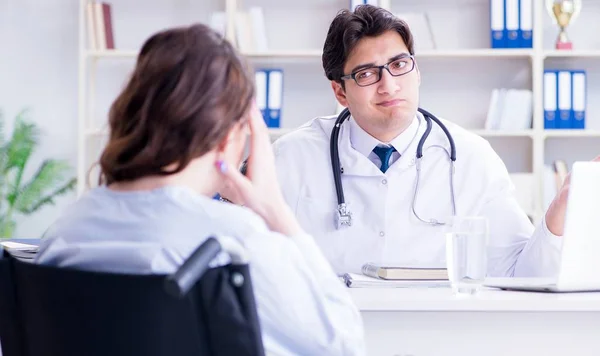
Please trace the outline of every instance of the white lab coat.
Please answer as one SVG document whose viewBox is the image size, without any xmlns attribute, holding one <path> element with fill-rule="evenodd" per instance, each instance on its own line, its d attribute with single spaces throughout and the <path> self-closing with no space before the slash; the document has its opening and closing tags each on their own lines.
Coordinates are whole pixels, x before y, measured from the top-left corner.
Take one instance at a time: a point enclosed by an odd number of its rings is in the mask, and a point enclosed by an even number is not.
<svg viewBox="0 0 600 356">
<path fill-rule="evenodd" d="M 314 237 L 337 273 L 359 272 L 365 262 L 377 262 L 429 266 L 445 266 L 445 226 L 431 226 L 421 222 L 413 215 L 411 207 L 414 191 L 416 172 L 415 161 L 417 145 L 426 127 L 423 120 L 416 137 L 402 156 L 390 166 L 385 174 L 371 161 L 351 146 L 348 122 L 341 126 L 339 154 L 343 170 L 342 179 L 346 203 L 353 215 L 351 227 L 336 228 L 335 219 L 337 200 L 331 166 L 329 138 L 335 121 L 335 116 L 315 119 L 276 141 L 274 145 L 278 174 L 284 197 L 295 213 L 303 228 Z M 489 219 L 488 276 L 556 276 L 562 239 L 550 233 L 544 221 L 535 230 L 514 197 L 514 188 L 504 164 L 486 140 L 452 123 L 443 120 L 454 139 L 457 153 L 454 182 L 457 216 L 484 216 Z M 433 123 L 433 128 L 424 146 L 418 198 L 416 204 L 417 213 L 424 219 L 434 218 L 446 222 L 452 213 L 450 194 L 449 159 L 444 150 L 431 146 L 440 145 L 450 150 L 448 140 L 437 124 Z M 418 113 L 419 120 L 425 119 Z"/>
</svg>

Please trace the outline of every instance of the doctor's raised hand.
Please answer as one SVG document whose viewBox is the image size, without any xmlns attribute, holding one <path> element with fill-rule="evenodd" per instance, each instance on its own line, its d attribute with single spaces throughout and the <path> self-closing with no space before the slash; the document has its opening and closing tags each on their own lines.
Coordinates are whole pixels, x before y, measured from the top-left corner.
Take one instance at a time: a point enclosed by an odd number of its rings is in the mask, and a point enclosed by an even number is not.
<svg viewBox="0 0 600 356">
<path fill-rule="evenodd" d="M 322 64 L 325 75 L 339 104 L 347 108 L 338 116 L 318 116 L 274 142 L 276 167 L 283 195 L 304 230 L 314 238 L 338 274 L 349 272 L 361 273 L 361 267 L 368 262 L 405 266 L 446 267 L 445 232 L 452 216 L 479 216 L 488 219 L 487 277 L 552 276 L 557 272 L 561 240 L 555 227 L 560 220 L 560 200 L 545 218 L 534 226 L 518 203 L 514 187 L 504 163 L 487 140 L 445 118 L 441 118 L 420 106 L 421 70 L 413 36 L 408 25 L 385 9 L 369 5 L 359 5 L 353 11 L 341 10 L 330 24 L 323 47 Z M 435 104 L 435 94 L 426 99 Z M 457 81 L 449 87 L 463 85 Z"/>
<path fill-rule="evenodd" d="M 549 231 L 556 235 L 563 236 L 569 190 L 570 186 L 570 178 L 571 174 L 569 172 L 555 198 L 550 205 L 546 213 L 545 218 Z M 600 162 L 600 155 L 591 160 L 596 162 Z"/>
</svg>

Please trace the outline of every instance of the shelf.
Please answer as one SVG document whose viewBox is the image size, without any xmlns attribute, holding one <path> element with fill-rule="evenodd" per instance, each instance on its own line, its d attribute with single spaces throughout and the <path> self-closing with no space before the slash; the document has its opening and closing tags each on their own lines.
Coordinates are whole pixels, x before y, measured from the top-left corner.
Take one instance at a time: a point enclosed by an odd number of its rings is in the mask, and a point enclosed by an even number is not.
<svg viewBox="0 0 600 356">
<path fill-rule="evenodd" d="M 565 50 L 552 50 L 544 52 L 544 57 L 547 58 L 600 58 L 600 50 L 575 50 L 571 51 Z"/>
<path fill-rule="evenodd" d="M 557 129 L 550 129 L 542 131 L 544 138 L 561 137 L 600 137 L 600 130 L 581 129 L 581 130 Z"/>
<path fill-rule="evenodd" d="M 533 51 L 529 49 L 460 49 L 458 50 L 426 50 L 416 53 L 417 58 L 475 58 L 479 57 L 490 58 L 499 57 L 522 58 L 527 58 L 533 56 Z M 263 52 L 243 52 L 243 54 L 250 58 L 262 59 L 273 58 L 320 58 L 322 54 L 321 50 L 316 49 L 314 50 L 271 50 Z M 85 56 L 92 58 L 136 58 L 139 52 L 135 50 L 103 50 L 101 51 L 86 51 Z M 600 51 L 592 53 L 600 57 Z"/>
<path fill-rule="evenodd" d="M 512 131 L 494 130 L 477 129 L 475 130 L 470 130 L 471 132 L 483 137 L 533 137 L 535 131 L 531 130 Z"/>
<path fill-rule="evenodd" d="M 86 57 L 95 59 L 102 58 L 133 58 L 137 57 L 139 51 L 131 50 L 104 50 L 100 51 L 86 51 L 85 53 Z"/>
<path fill-rule="evenodd" d="M 513 58 L 529 58 L 533 56 L 533 50 L 529 49 L 460 49 L 456 50 L 428 50 L 415 53 L 417 58 L 427 57 L 436 58 L 451 58 L 455 57 L 462 58 L 476 58 L 480 57 L 485 58 L 493 58 L 497 57 L 502 58 L 506 57 Z"/>
<path fill-rule="evenodd" d="M 533 51 L 530 49 L 459 49 L 457 50 L 426 50 L 415 53 L 417 58 L 476 58 L 480 57 L 485 58 L 503 57 L 518 58 L 528 58 L 533 56 Z M 272 50 L 263 52 L 244 52 L 243 54 L 251 58 L 261 59 L 272 58 L 320 58 L 322 54 L 322 50 Z"/>
<path fill-rule="evenodd" d="M 259 59 L 266 58 L 320 58 L 322 54 L 322 50 L 271 50 L 263 52 L 243 52 L 244 55 L 251 58 L 255 58 Z"/>
<path fill-rule="evenodd" d="M 85 135 L 87 137 L 96 137 L 107 136 L 109 133 L 107 129 L 97 129 L 93 130 L 86 130 Z M 295 129 L 289 128 L 269 128 L 269 134 L 272 136 L 280 136 L 290 132 Z"/>
</svg>

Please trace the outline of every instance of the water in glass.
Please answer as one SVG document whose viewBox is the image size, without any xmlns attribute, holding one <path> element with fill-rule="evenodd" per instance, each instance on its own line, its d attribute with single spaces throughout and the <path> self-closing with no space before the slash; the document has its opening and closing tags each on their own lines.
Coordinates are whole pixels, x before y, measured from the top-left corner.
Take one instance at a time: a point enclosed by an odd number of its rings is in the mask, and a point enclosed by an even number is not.
<svg viewBox="0 0 600 356">
<path fill-rule="evenodd" d="M 487 223 L 487 219 L 480 217 L 456 217 L 451 221 L 450 229 L 446 235 L 446 253 L 448 274 L 450 282 L 455 293 L 462 294 L 473 294 L 477 292 L 483 283 L 485 276 L 487 267 L 486 246 L 488 232 Z"/>
</svg>

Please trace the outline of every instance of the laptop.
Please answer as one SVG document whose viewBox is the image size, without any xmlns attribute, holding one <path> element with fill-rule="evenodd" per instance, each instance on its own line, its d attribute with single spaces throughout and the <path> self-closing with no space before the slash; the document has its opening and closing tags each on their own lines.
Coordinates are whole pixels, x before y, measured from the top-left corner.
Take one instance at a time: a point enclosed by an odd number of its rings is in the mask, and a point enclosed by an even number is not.
<svg viewBox="0 0 600 356">
<path fill-rule="evenodd" d="M 600 291 L 600 162 L 575 162 L 571 171 L 570 188 L 568 200 L 558 276 L 554 278 L 489 278 L 484 281 L 484 286 L 511 290 L 549 292 L 573 292 Z"/>
</svg>

